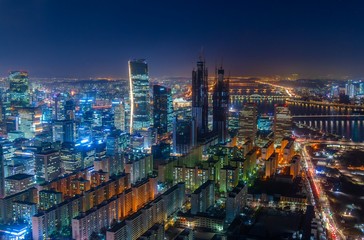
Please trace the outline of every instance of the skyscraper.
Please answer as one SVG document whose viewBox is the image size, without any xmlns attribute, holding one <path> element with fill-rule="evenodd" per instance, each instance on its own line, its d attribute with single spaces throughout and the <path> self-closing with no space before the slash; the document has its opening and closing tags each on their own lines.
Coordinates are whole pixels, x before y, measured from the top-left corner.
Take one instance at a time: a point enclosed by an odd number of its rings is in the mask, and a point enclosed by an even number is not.
<svg viewBox="0 0 364 240">
<path fill-rule="evenodd" d="M 112 106 L 114 110 L 114 125 L 116 129 L 123 131 L 125 131 L 125 110 L 124 103 L 120 101 L 113 101 L 112 104 Z"/>
<path fill-rule="evenodd" d="M 55 120 L 52 125 L 53 139 L 54 142 L 59 141 L 62 143 L 65 142 L 71 142 L 69 143 L 75 142 L 76 138 L 76 132 L 77 134 L 76 127 L 76 123 L 72 120 Z"/>
<path fill-rule="evenodd" d="M 228 136 L 228 125 L 229 103 L 229 81 L 224 79 L 224 69 L 220 68 L 217 72 L 217 77 L 214 89 L 213 96 L 213 131 L 217 134 L 219 143 L 226 143 Z"/>
<path fill-rule="evenodd" d="M 157 131 L 158 135 L 163 135 L 167 133 L 172 132 L 173 128 L 173 104 L 171 92 L 171 89 L 163 86 L 158 85 L 154 85 L 153 88 L 153 116 L 154 128 L 158 130 Z"/>
<path fill-rule="evenodd" d="M 257 106 L 254 104 L 246 104 L 243 109 L 239 114 L 239 121 L 238 140 L 241 142 L 248 140 L 254 141 L 256 137 L 257 131 Z"/>
<path fill-rule="evenodd" d="M 149 82 L 148 67 L 147 62 L 143 59 L 136 60 L 132 60 L 128 62 L 129 68 L 130 105 L 130 133 L 137 131 L 149 129 L 150 125 L 150 112 L 149 101 L 150 103 L 149 94 Z"/>
<path fill-rule="evenodd" d="M 70 99 L 65 102 L 64 111 L 65 109 L 65 116 L 66 120 L 74 120 L 75 118 L 75 105 L 74 100 Z"/>
<path fill-rule="evenodd" d="M 20 108 L 18 111 L 18 118 L 19 130 L 23 132 L 25 137 L 26 138 L 31 139 L 38 135 L 42 133 L 43 129 L 41 121 L 42 112 L 40 107 L 27 107 L 25 108 Z"/>
<path fill-rule="evenodd" d="M 203 138 L 208 132 L 208 72 L 204 62 L 201 58 L 197 63 L 197 69 L 192 71 L 192 115 L 196 122 L 197 130 L 197 135 L 198 139 Z"/>
<path fill-rule="evenodd" d="M 30 103 L 29 102 L 29 84 L 28 73 L 24 71 L 11 71 L 8 78 L 9 82 L 10 102 L 11 100 L 12 105 L 17 106 L 25 106 Z"/>
<path fill-rule="evenodd" d="M 195 119 L 177 119 L 177 117 L 174 121 L 173 138 L 173 152 L 179 154 L 186 154 L 190 152 L 192 148 L 196 145 L 196 134 L 197 136 L 196 130 Z"/>
<path fill-rule="evenodd" d="M 66 100 L 65 97 L 60 94 L 56 96 L 54 100 L 55 102 L 54 111 L 55 109 L 55 119 L 58 120 L 65 120 L 65 104 Z"/>
<path fill-rule="evenodd" d="M 356 87 L 353 82 L 354 81 L 350 80 L 346 83 L 345 88 L 345 94 L 349 96 L 350 98 L 354 98 L 356 94 L 357 90 L 356 92 Z"/>
<path fill-rule="evenodd" d="M 287 106 L 275 106 L 274 121 L 273 132 L 274 130 L 274 137 L 275 143 L 277 143 L 281 141 L 284 137 L 290 137 L 292 134 L 292 117 L 290 111 Z"/>
<path fill-rule="evenodd" d="M 5 183 L 4 162 L 3 147 L 4 146 L 0 145 L 0 198 L 3 198 L 5 195 Z"/>
</svg>

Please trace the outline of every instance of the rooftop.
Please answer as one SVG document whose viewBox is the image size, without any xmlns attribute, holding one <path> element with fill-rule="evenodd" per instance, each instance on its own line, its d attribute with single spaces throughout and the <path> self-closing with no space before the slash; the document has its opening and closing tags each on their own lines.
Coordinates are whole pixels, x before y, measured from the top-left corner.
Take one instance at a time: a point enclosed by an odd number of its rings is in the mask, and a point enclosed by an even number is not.
<svg viewBox="0 0 364 240">
<path fill-rule="evenodd" d="M 22 173 L 18 173 L 20 174 L 17 174 L 7 177 L 6 180 L 18 180 L 16 181 L 23 180 L 29 178 L 31 178 L 35 176 L 33 175 L 26 174 Z"/>
</svg>

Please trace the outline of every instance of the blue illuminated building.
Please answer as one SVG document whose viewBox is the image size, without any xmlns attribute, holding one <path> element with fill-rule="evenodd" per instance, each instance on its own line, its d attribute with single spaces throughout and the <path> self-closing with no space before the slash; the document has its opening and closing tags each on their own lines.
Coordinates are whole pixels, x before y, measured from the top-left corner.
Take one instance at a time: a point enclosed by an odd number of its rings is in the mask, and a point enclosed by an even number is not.
<svg viewBox="0 0 364 240">
<path fill-rule="evenodd" d="M 130 133 L 136 132 L 141 130 L 146 131 L 150 126 L 150 110 L 149 87 L 149 82 L 148 67 L 147 63 L 143 58 L 138 60 L 133 60 L 129 61 L 129 84 L 130 92 L 129 96 L 130 100 Z"/>
</svg>

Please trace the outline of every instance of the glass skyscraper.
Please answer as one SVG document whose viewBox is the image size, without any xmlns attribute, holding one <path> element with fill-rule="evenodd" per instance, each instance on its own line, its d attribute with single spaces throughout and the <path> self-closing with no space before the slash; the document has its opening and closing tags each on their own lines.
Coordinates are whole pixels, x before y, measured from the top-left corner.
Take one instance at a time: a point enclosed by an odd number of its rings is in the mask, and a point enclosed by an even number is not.
<svg viewBox="0 0 364 240">
<path fill-rule="evenodd" d="M 148 67 L 147 62 L 143 59 L 136 60 L 132 60 L 128 62 L 129 68 L 129 76 L 130 98 L 130 133 L 133 133 L 137 131 L 143 131 L 147 130 L 150 126 L 150 110 L 149 87 L 149 82 Z"/>
<path fill-rule="evenodd" d="M 158 85 L 154 85 L 153 88 L 153 118 L 154 128 L 156 128 L 159 136 L 160 135 L 161 135 L 172 132 L 173 128 L 173 103 L 172 98 L 171 89 L 163 86 Z"/>
<path fill-rule="evenodd" d="M 29 102 L 29 84 L 28 73 L 24 71 L 14 71 L 10 72 L 9 77 L 8 76 L 10 86 L 9 89 L 10 94 L 10 98 L 12 105 L 19 106 L 25 106 L 30 103 Z"/>
</svg>

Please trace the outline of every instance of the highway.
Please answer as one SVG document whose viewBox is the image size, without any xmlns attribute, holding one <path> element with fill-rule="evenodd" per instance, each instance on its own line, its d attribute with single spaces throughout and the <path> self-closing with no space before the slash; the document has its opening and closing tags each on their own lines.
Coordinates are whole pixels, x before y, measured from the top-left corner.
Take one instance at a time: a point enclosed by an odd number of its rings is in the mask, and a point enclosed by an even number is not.
<svg viewBox="0 0 364 240">
<path fill-rule="evenodd" d="M 292 115 L 292 118 L 359 118 L 364 117 L 364 115 L 337 115 L 339 114 L 333 115 L 327 114 L 325 115 Z"/>
<path fill-rule="evenodd" d="M 322 185 L 315 172 L 315 168 L 311 161 L 311 157 L 307 151 L 306 147 L 317 142 L 330 144 L 347 145 L 352 142 L 329 141 L 321 140 L 313 140 L 313 141 L 302 139 L 298 139 L 297 143 L 298 142 L 301 146 L 301 152 L 304 163 L 305 168 L 304 169 L 308 181 L 311 188 L 311 192 L 316 200 L 311 203 L 316 207 L 316 211 L 320 213 L 324 222 L 326 226 L 325 226 L 329 233 L 331 238 L 339 240 L 342 239 L 346 239 L 345 236 L 334 220 L 329 201 L 324 190 L 323 191 Z M 356 142 L 351 144 L 357 144 Z"/>
<path fill-rule="evenodd" d="M 332 145 L 350 146 L 360 146 L 364 147 L 364 143 L 360 142 L 342 141 L 323 140 L 319 139 L 309 139 L 297 138 L 295 141 L 299 143 L 306 143 L 307 145 L 315 143 L 318 143 Z"/>
</svg>

